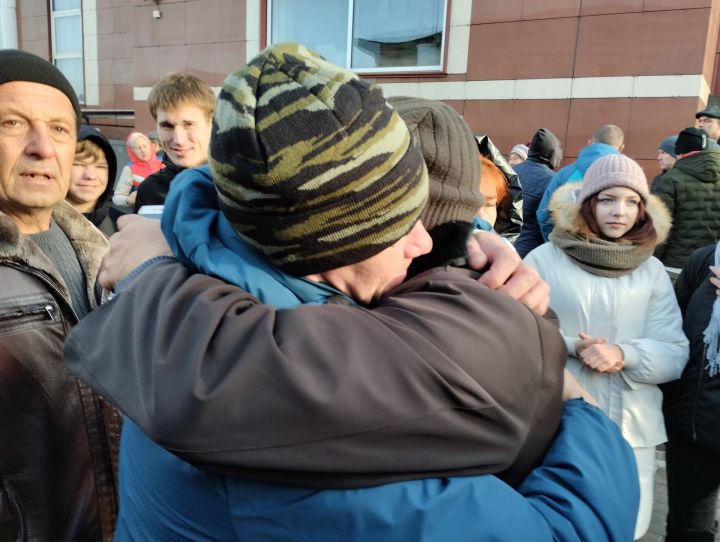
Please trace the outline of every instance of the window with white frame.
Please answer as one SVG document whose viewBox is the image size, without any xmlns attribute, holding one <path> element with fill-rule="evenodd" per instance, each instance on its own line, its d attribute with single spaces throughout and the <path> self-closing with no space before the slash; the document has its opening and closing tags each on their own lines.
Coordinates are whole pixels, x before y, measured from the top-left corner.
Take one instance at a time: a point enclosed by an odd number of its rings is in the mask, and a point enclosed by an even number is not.
<svg viewBox="0 0 720 542">
<path fill-rule="evenodd" d="M 52 0 L 51 32 L 52 38 L 52 56 L 54 64 L 62 71 L 72 85 L 81 103 L 85 103 L 83 56 L 83 39 L 81 9 L 81 0 Z"/>
<path fill-rule="evenodd" d="M 443 67 L 447 0 L 267 0 L 268 16 L 268 43 L 298 42 L 319 53 L 332 63 L 363 73 L 440 72 Z"/>
</svg>

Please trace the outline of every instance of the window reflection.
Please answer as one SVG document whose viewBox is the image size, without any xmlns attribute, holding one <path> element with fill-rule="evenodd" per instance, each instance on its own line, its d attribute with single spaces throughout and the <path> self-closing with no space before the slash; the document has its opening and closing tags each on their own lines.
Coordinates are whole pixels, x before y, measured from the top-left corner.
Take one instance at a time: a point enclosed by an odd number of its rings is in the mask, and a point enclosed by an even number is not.
<svg viewBox="0 0 720 542">
<path fill-rule="evenodd" d="M 71 84 L 77 95 L 80 102 L 85 103 L 84 88 L 83 63 L 82 58 L 68 58 L 66 59 L 56 59 L 55 64 L 66 77 Z"/>
<path fill-rule="evenodd" d="M 353 33 L 352 68 L 356 69 L 386 67 L 439 67 L 441 60 L 442 36 L 444 29 L 444 19 L 445 1 L 439 0 L 355 0 L 355 7 Z"/>
<path fill-rule="evenodd" d="M 441 70 L 447 0 L 338 0 L 331 2 L 324 0 L 269 0 L 270 18 L 269 43 L 278 43 L 288 41 L 301 43 L 316 51 L 335 64 L 361 71 L 392 71 Z"/>
<path fill-rule="evenodd" d="M 327 61 L 344 67 L 347 63 L 348 3 L 344 1 L 329 2 L 325 0 L 273 0 L 271 26 L 272 30 L 271 43 L 292 42 L 303 44 L 322 55 Z"/>
</svg>

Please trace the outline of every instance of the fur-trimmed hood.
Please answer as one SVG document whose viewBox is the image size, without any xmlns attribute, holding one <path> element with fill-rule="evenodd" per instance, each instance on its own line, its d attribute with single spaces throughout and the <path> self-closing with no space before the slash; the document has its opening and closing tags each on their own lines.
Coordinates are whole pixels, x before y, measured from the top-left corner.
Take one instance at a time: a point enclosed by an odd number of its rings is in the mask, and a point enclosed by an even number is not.
<svg viewBox="0 0 720 542">
<path fill-rule="evenodd" d="M 97 299 L 96 282 L 102 260 L 107 251 L 108 246 L 107 241 L 103 234 L 64 200 L 53 208 L 53 218 L 65 234 L 74 248 L 86 279 L 88 297 L 93 308 Z M 0 211 L 0 264 L 4 261 L 10 261 L 23 266 L 42 271 L 54 279 L 64 296 L 69 299 L 70 295 L 62 279 L 55 269 L 54 265 L 41 249 L 28 236 L 21 233 L 13 221 L 5 214 Z"/>
<path fill-rule="evenodd" d="M 576 235 L 581 229 L 580 224 L 583 219 L 580 215 L 580 205 L 577 198 L 581 183 L 569 183 L 558 188 L 553 195 L 548 207 L 552 215 L 555 226 Z M 657 196 L 649 194 L 647 198 L 646 211 L 652 218 L 657 235 L 657 244 L 663 243 L 667 238 L 672 225 L 672 218 L 664 202 Z"/>
</svg>

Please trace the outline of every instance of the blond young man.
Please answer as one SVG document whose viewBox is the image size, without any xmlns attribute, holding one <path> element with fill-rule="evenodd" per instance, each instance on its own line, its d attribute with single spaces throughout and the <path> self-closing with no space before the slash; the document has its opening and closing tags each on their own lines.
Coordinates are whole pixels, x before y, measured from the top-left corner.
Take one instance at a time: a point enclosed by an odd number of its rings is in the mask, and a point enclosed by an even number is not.
<svg viewBox="0 0 720 542">
<path fill-rule="evenodd" d="M 171 182 L 184 169 L 197 167 L 207 163 L 212 119 L 215 107 L 215 96 L 210 86 L 195 76 L 187 73 L 173 73 L 165 76 L 153 87 L 148 98 L 148 107 L 156 123 L 156 128 L 165 153 L 164 161 L 165 168 L 145 179 L 138 189 L 134 208 L 136 212 L 144 205 L 162 205 L 167 195 Z"/>
</svg>

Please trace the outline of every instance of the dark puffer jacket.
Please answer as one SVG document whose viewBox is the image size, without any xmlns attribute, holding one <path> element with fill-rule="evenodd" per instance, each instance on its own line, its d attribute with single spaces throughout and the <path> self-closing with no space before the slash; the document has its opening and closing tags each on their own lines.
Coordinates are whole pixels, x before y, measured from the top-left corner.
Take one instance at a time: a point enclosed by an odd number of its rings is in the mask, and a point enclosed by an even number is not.
<svg viewBox="0 0 720 542">
<path fill-rule="evenodd" d="M 664 396 L 663 409 L 668 436 L 670 440 L 680 440 L 695 443 L 720 453 L 720 376 L 710 377 L 706 369 L 705 347 L 702 334 L 708 325 L 714 302 L 717 298 L 715 288 L 708 280 L 712 275 L 708 267 L 714 264 L 715 244 L 701 248 L 694 252 L 676 282 L 675 289 L 684 322 L 683 329 L 690 342 L 690 357 L 680 379 L 668 383 L 662 386 Z"/>
<path fill-rule="evenodd" d="M 30 238 L 20 233 L 12 220 L 0 212 L 0 540 L 27 542 L 111 542 L 117 513 L 116 478 L 120 418 L 115 410 L 90 389 L 65 371 L 61 362 L 63 342 L 77 319 L 68 290 L 53 264 Z M 53 217 L 73 245 L 84 272 L 91 307 L 96 307 L 98 300 L 94 286 L 107 243 L 103 235 L 68 204 L 63 203 L 54 208 Z"/>
<path fill-rule="evenodd" d="M 665 202 L 673 218 L 673 226 L 667 241 L 656 249 L 655 254 L 666 266 L 681 268 L 694 250 L 717 241 L 720 237 L 720 152 L 712 151 L 703 151 L 679 159 L 673 168 L 660 177 L 653 191 Z"/>
</svg>

